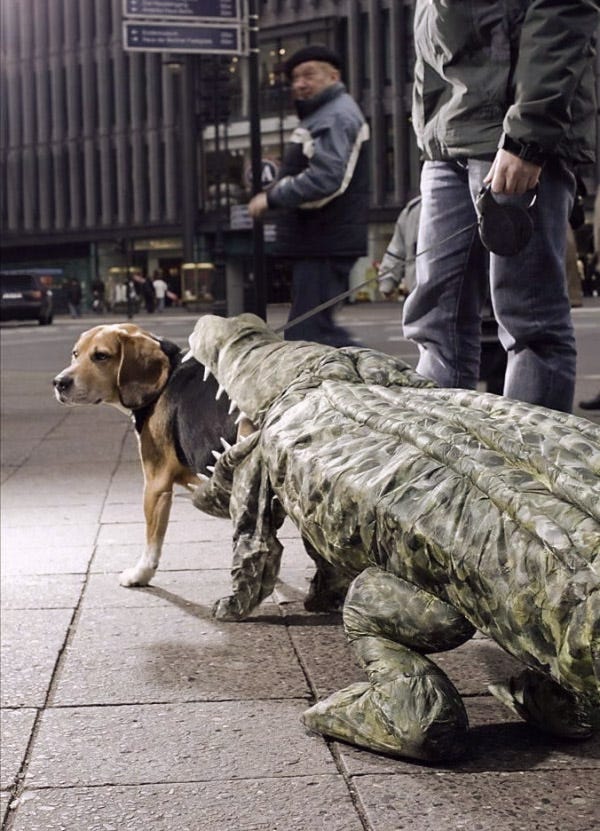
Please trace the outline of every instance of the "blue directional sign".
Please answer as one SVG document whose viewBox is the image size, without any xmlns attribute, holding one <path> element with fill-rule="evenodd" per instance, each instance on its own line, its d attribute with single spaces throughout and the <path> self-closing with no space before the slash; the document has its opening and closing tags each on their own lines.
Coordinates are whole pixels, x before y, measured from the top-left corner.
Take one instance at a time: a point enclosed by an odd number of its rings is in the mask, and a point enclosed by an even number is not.
<svg viewBox="0 0 600 831">
<path fill-rule="evenodd" d="M 161 24 L 124 21 L 123 45 L 126 51 L 152 51 L 161 52 L 243 54 L 245 53 L 241 26 L 217 26 L 189 24 Z"/>
<path fill-rule="evenodd" d="M 242 0 L 123 0 L 123 16 L 130 18 L 159 18 L 164 21 L 170 19 L 190 19 L 210 21 L 230 21 L 242 20 Z"/>
</svg>

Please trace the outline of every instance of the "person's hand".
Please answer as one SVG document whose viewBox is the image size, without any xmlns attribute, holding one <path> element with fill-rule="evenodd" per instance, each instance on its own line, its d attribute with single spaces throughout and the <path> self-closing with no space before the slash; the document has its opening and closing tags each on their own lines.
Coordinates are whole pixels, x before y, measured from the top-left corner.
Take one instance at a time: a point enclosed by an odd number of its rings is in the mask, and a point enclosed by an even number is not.
<svg viewBox="0 0 600 831">
<path fill-rule="evenodd" d="M 255 195 L 248 204 L 248 211 L 250 216 L 254 219 L 258 219 L 267 211 L 268 207 L 267 197 L 266 193 L 262 192 Z"/>
<path fill-rule="evenodd" d="M 491 184 L 492 193 L 512 194 L 521 195 L 537 186 L 542 169 L 540 166 L 524 160 L 505 150 L 499 149 L 496 155 L 489 172 L 484 180 L 484 184 Z"/>
<path fill-rule="evenodd" d="M 384 272 L 379 271 L 377 282 L 378 282 L 378 288 L 381 295 L 386 301 L 391 301 L 397 298 L 397 281 L 388 275 L 386 276 Z"/>
</svg>

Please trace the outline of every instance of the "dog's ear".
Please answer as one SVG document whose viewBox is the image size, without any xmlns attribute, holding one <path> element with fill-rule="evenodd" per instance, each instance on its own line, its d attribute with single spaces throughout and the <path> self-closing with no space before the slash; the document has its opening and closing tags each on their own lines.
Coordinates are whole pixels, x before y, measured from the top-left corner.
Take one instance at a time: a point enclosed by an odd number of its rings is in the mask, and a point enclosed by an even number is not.
<svg viewBox="0 0 600 831">
<path fill-rule="evenodd" d="M 150 337 L 142 333 L 134 334 L 123 332 L 119 334 L 121 345 L 121 359 L 117 379 L 117 384 L 122 405 L 129 409 L 137 409 L 151 402 L 160 392 L 168 380 L 170 365 L 168 358 L 161 349 L 159 343 Z"/>
</svg>

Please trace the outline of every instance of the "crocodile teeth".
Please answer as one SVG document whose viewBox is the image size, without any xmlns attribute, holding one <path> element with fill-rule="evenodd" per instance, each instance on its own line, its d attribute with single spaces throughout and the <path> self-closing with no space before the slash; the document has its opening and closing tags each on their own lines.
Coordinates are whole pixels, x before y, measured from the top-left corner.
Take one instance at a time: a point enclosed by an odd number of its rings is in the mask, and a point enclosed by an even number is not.
<svg viewBox="0 0 600 831">
<path fill-rule="evenodd" d="M 215 450 L 210 451 L 217 462 L 221 457 L 223 454 Z"/>
<path fill-rule="evenodd" d="M 227 451 L 231 449 L 232 445 L 226 441 L 223 437 L 222 438 L 221 436 L 220 441 L 225 451 Z"/>
<path fill-rule="evenodd" d="M 225 391 L 225 389 L 220 385 L 219 385 L 215 398 L 217 400 L 219 400 L 222 395 Z"/>
<path fill-rule="evenodd" d="M 244 418 L 247 418 L 246 414 L 243 412 L 241 410 L 238 416 L 235 421 L 235 424 L 239 424 Z"/>
<path fill-rule="evenodd" d="M 208 366 L 205 366 L 204 369 L 203 381 L 206 382 L 209 377 L 210 377 L 211 373 L 211 372 Z"/>
<path fill-rule="evenodd" d="M 182 363 L 187 361 L 191 359 L 193 356 L 193 354 L 191 350 L 187 350 L 189 351 L 182 357 L 181 361 Z"/>
<path fill-rule="evenodd" d="M 235 401 L 231 400 L 230 405 L 228 410 L 228 414 L 231 415 L 238 406 Z"/>
<path fill-rule="evenodd" d="M 211 478 L 202 473 L 196 473 L 197 477 L 204 482 L 209 482 Z M 192 484 L 188 485 L 193 488 L 195 491 L 198 487 L 198 485 L 190 485 Z"/>
<path fill-rule="evenodd" d="M 206 469 L 212 473 L 214 473 L 215 469 L 215 466 L 209 465 L 208 466 L 207 464 Z"/>
</svg>

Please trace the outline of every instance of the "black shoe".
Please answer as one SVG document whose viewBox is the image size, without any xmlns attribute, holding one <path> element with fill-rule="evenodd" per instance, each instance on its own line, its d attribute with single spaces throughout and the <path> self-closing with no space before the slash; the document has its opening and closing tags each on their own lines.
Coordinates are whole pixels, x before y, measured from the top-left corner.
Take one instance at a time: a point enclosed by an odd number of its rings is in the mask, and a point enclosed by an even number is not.
<svg viewBox="0 0 600 831">
<path fill-rule="evenodd" d="M 600 391 L 595 397 L 589 400 L 585 401 L 580 401 L 578 406 L 582 409 L 587 410 L 593 410 L 600 409 Z"/>
</svg>

